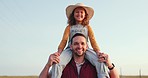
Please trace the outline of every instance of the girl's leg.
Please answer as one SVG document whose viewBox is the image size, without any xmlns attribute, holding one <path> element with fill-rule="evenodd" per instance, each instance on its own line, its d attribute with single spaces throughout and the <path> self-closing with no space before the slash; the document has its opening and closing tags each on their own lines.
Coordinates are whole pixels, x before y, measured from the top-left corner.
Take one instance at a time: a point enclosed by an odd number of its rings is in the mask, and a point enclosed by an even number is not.
<svg viewBox="0 0 148 78">
<path fill-rule="evenodd" d="M 65 67 L 70 61 L 72 57 L 72 53 L 70 49 L 71 48 L 68 48 L 66 49 L 61 53 L 60 58 L 60 63 L 56 64 L 53 65 L 51 71 L 51 78 L 61 78 L 62 72 Z"/>
<path fill-rule="evenodd" d="M 109 73 L 106 65 L 104 64 L 106 63 L 100 63 L 98 60 L 97 54 L 91 49 L 88 49 L 86 53 L 86 59 L 88 59 L 91 63 L 93 65 L 96 67 L 98 78 L 110 78 L 109 75 Z"/>
</svg>

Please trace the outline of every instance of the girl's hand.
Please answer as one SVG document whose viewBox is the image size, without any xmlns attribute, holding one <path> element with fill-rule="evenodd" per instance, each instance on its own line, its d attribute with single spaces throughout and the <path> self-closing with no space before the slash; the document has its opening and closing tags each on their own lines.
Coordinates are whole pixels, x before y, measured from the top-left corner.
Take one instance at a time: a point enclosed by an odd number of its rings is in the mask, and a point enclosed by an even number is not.
<svg viewBox="0 0 148 78">
<path fill-rule="evenodd" d="M 108 67 L 112 66 L 112 64 L 108 55 L 104 53 L 100 53 L 99 56 L 99 62 L 105 62 Z"/>
</svg>

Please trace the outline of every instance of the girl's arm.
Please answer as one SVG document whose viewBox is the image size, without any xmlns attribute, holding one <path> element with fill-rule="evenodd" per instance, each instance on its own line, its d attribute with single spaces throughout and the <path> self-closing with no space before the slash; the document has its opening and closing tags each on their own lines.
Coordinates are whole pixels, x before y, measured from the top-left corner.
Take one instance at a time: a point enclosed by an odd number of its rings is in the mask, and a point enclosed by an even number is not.
<svg viewBox="0 0 148 78">
<path fill-rule="evenodd" d="M 94 51 L 98 53 L 99 52 L 100 54 L 100 49 L 97 43 L 92 29 L 91 26 L 87 26 L 88 30 L 88 36 L 92 47 Z"/>
<path fill-rule="evenodd" d="M 65 29 L 62 40 L 61 41 L 58 47 L 58 51 L 61 55 L 61 53 L 65 47 L 70 33 L 70 26 L 68 25 Z"/>
</svg>

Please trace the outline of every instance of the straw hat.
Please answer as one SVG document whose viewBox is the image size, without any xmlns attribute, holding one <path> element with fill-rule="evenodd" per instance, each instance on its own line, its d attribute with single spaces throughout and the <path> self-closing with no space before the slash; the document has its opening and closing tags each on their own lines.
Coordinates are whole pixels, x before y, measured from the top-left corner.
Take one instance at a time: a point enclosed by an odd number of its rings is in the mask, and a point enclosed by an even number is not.
<svg viewBox="0 0 148 78">
<path fill-rule="evenodd" d="M 84 8 L 86 11 L 88 15 L 88 19 L 90 20 L 94 14 L 94 10 L 90 7 L 87 6 L 82 3 L 78 3 L 74 5 L 69 5 L 66 9 L 66 15 L 68 19 L 71 13 L 72 13 L 75 8 L 80 7 Z"/>
</svg>

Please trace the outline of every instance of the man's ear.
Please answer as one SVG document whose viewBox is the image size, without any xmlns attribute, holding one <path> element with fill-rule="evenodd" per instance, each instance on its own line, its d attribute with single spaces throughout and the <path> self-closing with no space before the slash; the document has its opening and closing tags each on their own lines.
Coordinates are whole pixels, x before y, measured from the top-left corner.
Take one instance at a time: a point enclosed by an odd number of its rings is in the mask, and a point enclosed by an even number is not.
<svg viewBox="0 0 148 78">
<path fill-rule="evenodd" d="M 88 49 L 88 45 L 87 43 L 86 49 Z"/>
<path fill-rule="evenodd" d="M 70 49 L 72 50 L 72 45 L 70 45 Z"/>
</svg>

